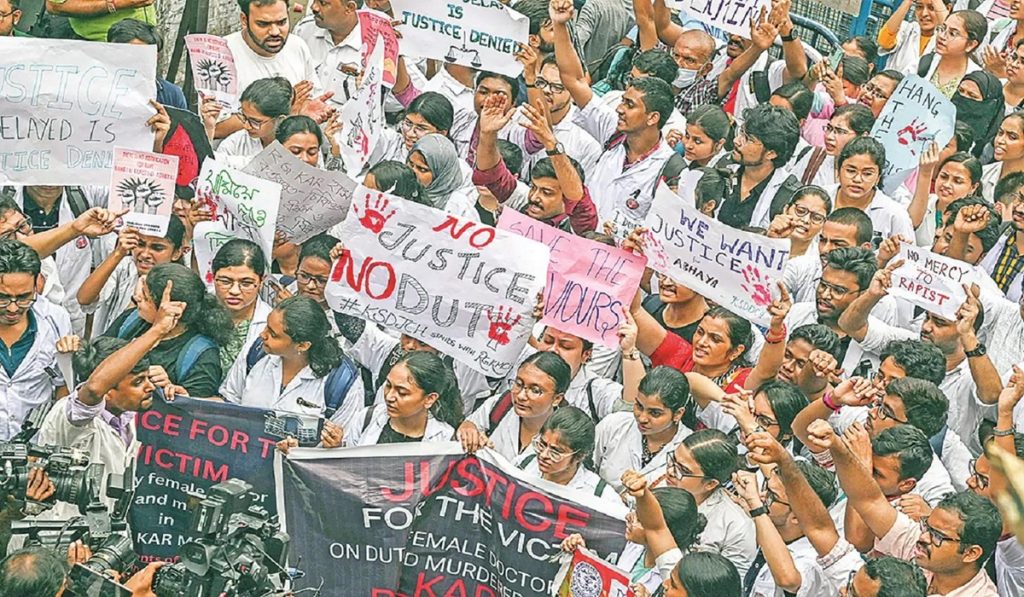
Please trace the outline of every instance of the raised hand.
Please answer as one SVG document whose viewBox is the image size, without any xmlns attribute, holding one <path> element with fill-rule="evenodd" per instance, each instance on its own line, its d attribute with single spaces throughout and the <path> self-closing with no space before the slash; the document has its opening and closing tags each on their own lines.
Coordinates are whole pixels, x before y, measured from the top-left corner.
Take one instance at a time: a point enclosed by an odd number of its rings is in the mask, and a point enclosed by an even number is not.
<svg viewBox="0 0 1024 597">
<path fill-rule="evenodd" d="M 851 453 L 859 459 L 861 463 L 870 468 L 872 464 L 873 456 L 873 451 L 870 436 L 862 424 L 858 423 L 854 423 L 847 428 L 843 435 L 843 441 L 849 449 Z"/>
<path fill-rule="evenodd" d="M 934 142 L 929 142 L 927 146 L 921 155 L 919 162 L 919 168 L 922 173 L 932 173 L 938 166 L 940 159 L 941 148 Z"/>
<path fill-rule="evenodd" d="M 757 480 L 756 474 L 748 471 L 738 471 L 734 473 L 732 478 L 736 493 L 743 502 L 748 511 L 764 506 Z"/>
<path fill-rule="evenodd" d="M 550 0 L 549 5 L 549 17 L 553 24 L 558 25 L 565 25 L 574 17 L 574 6 L 572 0 Z"/>
<path fill-rule="evenodd" d="M 624 472 L 621 477 L 621 482 L 630 495 L 634 497 L 641 497 L 647 491 L 648 485 L 648 481 L 644 475 L 631 469 Z"/>
<path fill-rule="evenodd" d="M 506 99 L 500 95 L 492 95 L 486 99 L 480 113 L 479 122 L 480 134 L 496 134 L 504 128 L 511 119 L 515 111 L 509 107 Z"/>
<path fill-rule="evenodd" d="M 956 216 L 954 223 L 954 231 L 961 234 L 969 234 L 976 233 L 986 228 L 989 222 L 990 217 L 989 208 L 985 205 L 971 205 L 960 209 Z"/>
<path fill-rule="evenodd" d="M 770 433 L 763 431 L 759 431 L 747 436 L 745 444 L 749 451 L 748 456 L 749 460 L 758 464 L 777 464 L 783 461 L 788 455 L 785 449 Z"/>
<path fill-rule="evenodd" d="M 835 432 L 828 420 L 818 419 L 809 424 L 807 430 L 808 442 L 814 452 L 820 452 L 830 450 L 836 440 Z"/>
<path fill-rule="evenodd" d="M 832 395 L 832 401 L 837 404 L 845 406 L 866 406 L 871 404 L 875 399 L 877 392 L 871 380 L 861 377 L 852 377 L 843 381 L 834 388 Z"/>
<path fill-rule="evenodd" d="M 324 424 L 321 435 L 321 439 L 322 447 L 327 448 L 336 448 L 341 446 L 344 438 L 344 431 L 342 427 L 328 420 L 324 422 Z"/>
<path fill-rule="evenodd" d="M 755 46 L 761 50 L 766 50 L 771 46 L 778 35 L 778 28 L 768 20 L 766 8 L 762 7 L 759 17 L 756 19 L 751 19 L 750 25 L 751 33 L 750 38 Z"/>
<path fill-rule="evenodd" d="M 892 278 L 893 272 L 904 264 L 904 260 L 900 259 L 891 263 L 884 268 L 877 270 L 873 276 L 868 289 L 868 293 L 876 297 L 883 297 L 887 295 L 892 285 Z"/>
<path fill-rule="evenodd" d="M 157 330 L 163 336 L 169 334 L 175 327 L 187 308 L 187 304 L 182 301 L 176 301 L 171 298 L 171 294 L 174 281 L 168 280 L 163 292 L 159 307 L 153 325 L 153 329 Z"/>
<path fill-rule="evenodd" d="M 961 338 L 965 337 L 970 338 L 975 336 L 975 324 L 979 316 L 983 311 L 983 307 L 979 299 L 980 295 L 980 288 L 975 284 L 964 284 L 963 287 L 967 298 L 963 304 L 958 308 L 956 318 L 956 329 Z"/>
<path fill-rule="evenodd" d="M 552 150 L 556 148 L 557 144 L 557 139 L 548 120 L 546 108 L 543 103 L 544 100 L 539 99 L 533 104 L 527 103 L 522 105 L 522 110 L 525 120 L 520 121 L 520 125 L 533 132 L 536 137 L 546 149 Z"/>
<path fill-rule="evenodd" d="M 64 354 L 77 352 L 80 348 L 81 344 L 81 340 L 79 336 L 75 335 L 69 335 L 59 338 L 56 344 L 56 349 L 58 353 L 62 353 Z"/>
<path fill-rule="evenodd" d="M 784 213 L 780 213 L 773 218 L 765 235 L 770 238 L 790 238 L 800 220 L 794 216 Z"/>
<path fill-rule="evenodd" d="M 768 311 L 771 317 L 770 330 L 776 333 L 781 333 L 785 318 L 788 316 L 793 303 L 792 299 L 788 290 L 783 283 L 780 281 L 776 283 L 779 290 L 779 298 L 773 300 L 768 307 Z"/>
<path fill-rule="evenodd" d="M 627 355 L 631 354 L 636 348 L 636 344 L 638 329 L 636 322 L 630 311 L 628 306 L 622 306 L 623 319 L 618 329 L 617 334 L 619 340 L 619 344 L 622 354 Z"/>
<path fill-rule="evenodd" d="M 901 244 L 910 242 L 901 235 L 894 235 L 882 241 L 879 248 L 877 259 L 880 268 L 884 268 L 899 252 Z"/>
<path fill-rule="evenodd" d="M 153 152 L 159 152 L 162 150 L 165 139 L 170 127 L 170 118 L 164 106 L 151 99 L 149 103 L 157 112 L 147 120 L 146 124 L 154 134 Z"/>
</svg>

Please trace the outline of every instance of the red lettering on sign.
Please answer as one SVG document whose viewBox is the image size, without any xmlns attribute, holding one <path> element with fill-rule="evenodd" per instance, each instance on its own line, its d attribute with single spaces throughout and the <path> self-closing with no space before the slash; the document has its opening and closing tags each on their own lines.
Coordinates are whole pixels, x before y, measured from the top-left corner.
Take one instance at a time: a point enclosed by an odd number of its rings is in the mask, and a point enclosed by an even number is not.
<svg viewBox="0 0 1024 597">
<path fill-rule="evenodd" d="M 441 224 L 431 229 L 436 232 L 440 232 L 448 228 L 450 237 L 458 241 L 468 230 L 473 228 L 476 224 L 472 222 L 465 223 L 458 227 L 458 220 L 453 216 L 449 216 Z M 494 228 L 488 227 L 481 227 L 470 234 L 468 241 L 471 246 L 478 249 L 488 245 L 494 240 L 496 232 Z"/>
<path fill-rule="evenodd" d="M 335 282 L 341 282 L 344 277 L 347 285 L 354 290 L 365 294 L 371 298 L 378 300 L 390 297 L 394 292 L 396 284 L 396 275 L 391 264 L 366 257 L 357 272 L 351 252 L 346 249 L 340 256 L 332 271 L 331 280 Z M 369 286 L 369 279 L 376 268 L 383 268 L 387 276 L 387 281 L 382 291 L 376 294 L 372 292 Z"/>
</svg>

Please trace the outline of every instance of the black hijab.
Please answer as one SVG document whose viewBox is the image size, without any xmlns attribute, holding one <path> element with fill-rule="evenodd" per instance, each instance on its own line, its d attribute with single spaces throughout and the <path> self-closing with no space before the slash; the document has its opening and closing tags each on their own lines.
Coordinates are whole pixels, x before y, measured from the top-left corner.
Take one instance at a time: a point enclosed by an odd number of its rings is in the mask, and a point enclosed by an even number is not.
<svg viewBox="0 0 1024 597">
<path fill-rule="evenodd" d="M 956 109 L 956 118 L 969 126 L 976 134 L 974 145 L 969 151 L 977 157 L 981 156 L 983 150 L 994 138 L 1004 114 L 1005 104 L 1002 85 L 997 77 L 985 70 L 978 70 L 965 75 L 964 80 L 969 80 L 975 83 L 979 88 L 983 99 L 979 101 L 963 96 L 958 91 L 950 98 Z M 968 148 L 958 148 L 959 151 L 964 151 Z"/>
</svg>

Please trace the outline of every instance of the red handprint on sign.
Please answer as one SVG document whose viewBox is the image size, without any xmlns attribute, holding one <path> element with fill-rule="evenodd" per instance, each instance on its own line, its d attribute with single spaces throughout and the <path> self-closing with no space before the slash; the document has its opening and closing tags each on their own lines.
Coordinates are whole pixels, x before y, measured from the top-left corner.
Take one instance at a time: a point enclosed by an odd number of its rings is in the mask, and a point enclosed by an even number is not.
<svg viewBox="0 0 1024 597">
<path fill-rule="evenodd" d="M 910 146 L 912 155 L 916 155 L 915 147 L 920 147 L 923 143 L 933 138 L 935 135 L 925 134 L 928 129 L 927 123 L 921 122 L 919 123 L 916 117 L 911 123 L 897 132 L 898 143 Z"/>
<path fill-rule="evenodd" d="M 376 234 L 380 233 L 387 221 L 393 217 L 396 213 L 395 208 L 385 214 L 389 205 L 389 201 L 382 193 L 378 193 L 371 207 L 371 197 L 369 192 L 364 199 L 364 212 L 360 217 L 360 210 L 356 202 L 353 202 L 352 207 L 356 215 L 359 216 L 359 223 L 365 228 Z"/>
<path fill-rule="evenodd" d="M 514 326 L 518 324 L 521 319 L 521 315 L 513 314 L 511 307 L 507 309 L 503 306 L 499 306 L 497 312 L 489 309 L 486 313 L 489 321 L 491 322 L 488 332 L 488 337 L 493 341 L 488 344 L 492 348 L 497 348 L 498 345 L 504 346 L 510 343 L 509 333 Z"/>
<path fill-rule="evenodd" d="M 741 288 L 749 294 L 751 299 L 754 304 L 760 307 L 768 307 L 772 302 L 771 292 L 769 286 L 770 280 L 762 277 L 760 271 L 755 267 L 751 265 L 747 265 L 742 271 L 746 284 L 742 284 Z"/>
</svg>

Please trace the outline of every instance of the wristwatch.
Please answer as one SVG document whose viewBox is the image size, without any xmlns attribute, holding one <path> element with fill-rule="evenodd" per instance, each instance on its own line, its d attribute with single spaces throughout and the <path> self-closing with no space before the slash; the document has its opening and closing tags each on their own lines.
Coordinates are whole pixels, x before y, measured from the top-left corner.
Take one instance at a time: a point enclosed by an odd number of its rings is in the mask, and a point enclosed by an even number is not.
<svg viewBox="0 0 1024 597">
<path fill-rule="evenodd" d="M 546 149 L 545 152 L 548 157 L 551 157 L 564 154 L 564 147 L 560 142 L 556 142 L 556 145 L 554 149 Z"/>
<path fill-rule="evenodd" d="M 640 360 L 640 353 L 638 349 L 634 348 L 631 352 L 627 354 L 623 354 L 623 357 L 628 360 Z"/>
<path fill-rule="evenodd" d="M 788 36 L 783 35 L 781 38 L 783 42 L 791 42 L 796 40 L 797 39 L 795 33 L 795 27 L 793 31 L 792 29 L 790 33 Z"/>
<path fill-rule="evenodd" d="M 965 352 L 966 357 L 971 358 L 981 357 L 987 355 L 987 350 L 984 344 L 979 342 L 975 349 L 971 350 Z"/>
<path fill-rule="evenodd" d="M 749 511 L 749 515 L 751 519 L 755 518 L 762 515 L 766 515 L 768 512 L 768 506 L 763 505 L 757 508 L 756 508 Z"/>
</svg>

